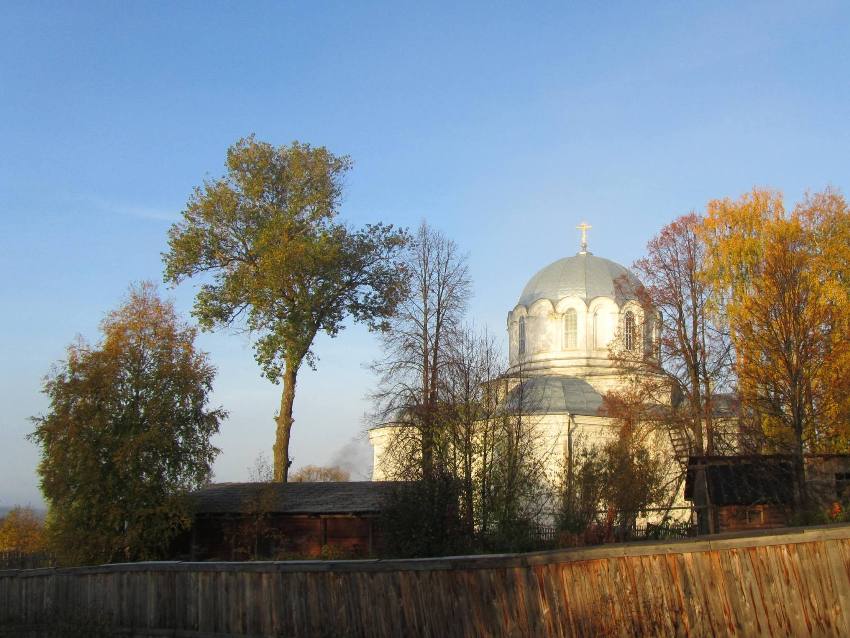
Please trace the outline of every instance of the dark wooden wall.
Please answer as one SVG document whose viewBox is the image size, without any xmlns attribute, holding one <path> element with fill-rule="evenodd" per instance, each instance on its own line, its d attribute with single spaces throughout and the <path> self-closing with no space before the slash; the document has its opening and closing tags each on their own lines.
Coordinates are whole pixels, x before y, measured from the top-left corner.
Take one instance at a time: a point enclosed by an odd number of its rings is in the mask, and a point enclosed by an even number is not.
<svg viewBox="0 0 850 638">
<path fill-rule="evenodd" d="M 750 506 L 736 505 L 716 506 L 718 526 L 717 528 L 719 532 L 777 528 L 787 525 L 788 515 L 787 508 L 779 505 L 763 504 Z"/>
<path fill-rule="evenodd" d="M 372 517 L 348 516 L 301 516 L 270 514 L 261 523 L 262 535 L 268 539 L 267 547 L 260 552 L 260 558 L 271 558 L 282 555 L 286 558 L 318 558 L 324 548 L 336 553 L 336 557 L 363 558 L 370 556 L 379 540 Z M 193 533 L 182 539 L 185 546 L 174 552 L 172 556 L 193 555 L 195 560 L 245 560 L 251 558 L 245 548 L 251 546 L 256 524 L 247 518 L 219 516 L 199 516 L 195 518 Z"/>
<path fill-rule="evenodd" d="M 11 636 L 71 618 L 95 628 L 108 624 L 124 635 L 145 636 L 433 636 L 846 636 L 850 635 L 850 524 L 758 535 L 717 537 L 664 544 L 634 544 L 518 555 L 394 561 L 361 561 L 245 563 L 145 563 L 84 568 L 0 572 L 0 622 Z"/>
</svg>

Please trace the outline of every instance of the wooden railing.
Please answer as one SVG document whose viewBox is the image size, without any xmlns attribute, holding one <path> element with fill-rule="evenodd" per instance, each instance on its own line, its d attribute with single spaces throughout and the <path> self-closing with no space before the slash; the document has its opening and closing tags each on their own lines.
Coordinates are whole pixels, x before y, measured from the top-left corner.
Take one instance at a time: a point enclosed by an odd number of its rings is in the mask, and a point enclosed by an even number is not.
<svg viewBox="0 0 850 638">
<path fill-rule="evenodd" d="M 527 554 L 406 560 L 272 562 L 264 563 L 141 563 L 65 569 L 44 569 L 0 572 L 0 624 L 9 635 L 48 635 L 53 627 L 83 635 L 167 636 L 436 636 L 850 636 L 850 524 L 745 535 L 722 535 L 665 543 L 635 543 Z"/>
</svg>

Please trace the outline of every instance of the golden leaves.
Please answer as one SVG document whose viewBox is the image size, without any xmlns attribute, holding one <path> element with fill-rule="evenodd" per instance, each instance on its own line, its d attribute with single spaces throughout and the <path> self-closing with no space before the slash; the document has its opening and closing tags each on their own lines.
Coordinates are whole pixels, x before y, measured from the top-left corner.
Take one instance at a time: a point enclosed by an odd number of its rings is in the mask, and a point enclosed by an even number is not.
<svg viewBox="0 0 850 638">
<path fill-rule="evenodd" d="M 701 233 L 708 247 L 708 262 L 704 276 L 713 287 L 717 304 L 727 315 L 737 356 L 736 370 L 743 401 L 763 417 L 767 436 L 780 447 L 818 451 L 828 442 L 831 447 L 848 431 L 847 410 L 838 406 L 847 402 L 844 376 L 838 370 L 850 360 L 850 335 L 846 304 L 850 296 L 850 212 L 843 197 L 831 191 L 810 196 L 788 214 L 779 192 L 755 189 L 738 200 L 717 200 L 710 203 Z"/>
</svg>

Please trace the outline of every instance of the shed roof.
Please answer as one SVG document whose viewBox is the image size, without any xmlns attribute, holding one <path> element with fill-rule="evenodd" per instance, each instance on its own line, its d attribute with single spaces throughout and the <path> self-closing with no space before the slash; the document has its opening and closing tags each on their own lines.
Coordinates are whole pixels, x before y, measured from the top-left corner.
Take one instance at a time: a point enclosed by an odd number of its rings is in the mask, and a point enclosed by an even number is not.
<svg viewBox="0 0 850 638">
<path fill-rule="evenodd" d="M 218 514 L 262 512 L 296 514 L 334 514 L 377 513 L 381 511 L 383 500 L 388 493 L 398 482 L 359 481 L 355 482 L 303 482 L 281 483 L 276 482 L 222 483 L 212 484 L 190 494 L 195 513 L 200 514 Z"/>
</svg>

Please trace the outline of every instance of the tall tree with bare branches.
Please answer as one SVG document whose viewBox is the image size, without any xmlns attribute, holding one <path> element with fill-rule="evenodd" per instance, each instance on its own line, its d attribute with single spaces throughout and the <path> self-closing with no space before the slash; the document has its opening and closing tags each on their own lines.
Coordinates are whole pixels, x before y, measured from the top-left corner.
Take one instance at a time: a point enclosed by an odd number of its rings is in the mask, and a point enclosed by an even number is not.
<svg viewBox="0 0 850 638">
<path fill-rule="evenodd" d="M 488 333 L 478 334 L 472 327 L 466 326 L 457 333 L 451 344 L 452 349 L 444 381 L 444 400 L 440 415 L 440 449 L 444 456 L 441 461 L 457 480 L 461 513 L 461 521 L 467 534 L 471 537 L 482 520 L 489 518 L 486 512 L 490 501 L 486 497 L 490 490 L 488 469 L 492 466 L 492 441 L 494 437 L 494 423 L 498 408 L 498 393 L 492 382 L 503 372 L 501 356 L 492 337 Z"/>
<path fill-rule="evenodd" d="M 381 334 L 385 356 L 373 366 L 381 377 L 379 390 L 374 394 L 383 420 L 399 420 L 413 435 L 413 440 L 419 448 L 417 460 L 421 477 L 428 479 L 434 477 L 440 406 L 445 374 L 452 360 L 452 344 L 460 329 L 471 288 L 466 259 L 454 242 L 423 222 L 414 235 L 407 253 L 405 270 L 409 275 L 407 296 L 399 305 L 394 316 L 388 319 L 388 329 Z"/>
<path fill-rule="evenodd" d="M 727 329 L 711 311 L 711 287 L 704 277 L 706 246 L 699 233 L 703 217 L 692 213 L 680 217 L 664 227 L 647 245 L 646 255 L 635 262 L 633 267 L 644 286 L 638 290 L 639 300 L 644 309 L 643 339 L 632 340 L 644 346 L 625 348 L 622 337 L 612 341 L 612 357 L 626 377 L 642 380 L 643 394 L 659 402 L 670 402 L 673 406 L 663 414 L 665 424 L 683 437 L 688 452 L 699 455 L 714 453 L 717 441 L 714 430 L 717 394 L 729 390 L 733 380 L 731 374 L 732 350 Z"/>
</svg>

